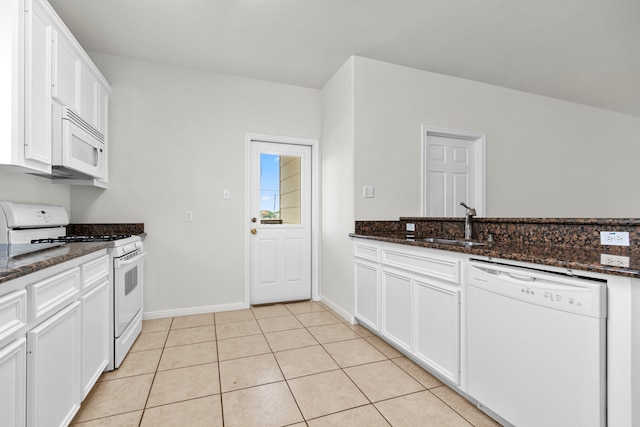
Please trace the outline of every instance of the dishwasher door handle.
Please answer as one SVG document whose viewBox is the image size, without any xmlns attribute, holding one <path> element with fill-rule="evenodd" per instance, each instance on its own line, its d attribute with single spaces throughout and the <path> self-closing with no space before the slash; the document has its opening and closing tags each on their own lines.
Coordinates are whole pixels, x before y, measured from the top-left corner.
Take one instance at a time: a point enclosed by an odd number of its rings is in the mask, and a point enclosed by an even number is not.
<svg viewBox="0 0 640 427">
<path fill-rule="evenodd" d="M 472 266 L 472 268 L 479 270 L 488 275 L 494 276 L 499 278 L 501 276 L 506 276 L 506 278 L 527 282 L 534 282 L 537 278 L 526 275 L 522 275 L 510 272 L 476 266 Z"/>
<path fill-rule="evenodd" d="M 515 274 L 513 273 L 506 273 L 506 272 L 502 274 L 504 274 L 511 278 L 522 281 L 529 282 L 533 282 L 537 279 L 534 277 L 528 276 Z"/>
</svg>

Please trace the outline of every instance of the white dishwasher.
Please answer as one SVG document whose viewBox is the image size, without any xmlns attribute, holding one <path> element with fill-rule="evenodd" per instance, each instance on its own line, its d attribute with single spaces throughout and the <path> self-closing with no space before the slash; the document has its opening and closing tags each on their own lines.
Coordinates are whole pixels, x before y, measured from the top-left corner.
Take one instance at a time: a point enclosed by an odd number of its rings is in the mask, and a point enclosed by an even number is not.
<svg viewBox="0 0 640 427">
<path fill-rule="evenodd" d="M 480 408 L 517 427 L 592 427 L 606 426 L 606 282 L 482 261 L 470 261 L 467 272 L 466 318 L 467 370 L 468 394 L 477 400 Z"/>
</svg>

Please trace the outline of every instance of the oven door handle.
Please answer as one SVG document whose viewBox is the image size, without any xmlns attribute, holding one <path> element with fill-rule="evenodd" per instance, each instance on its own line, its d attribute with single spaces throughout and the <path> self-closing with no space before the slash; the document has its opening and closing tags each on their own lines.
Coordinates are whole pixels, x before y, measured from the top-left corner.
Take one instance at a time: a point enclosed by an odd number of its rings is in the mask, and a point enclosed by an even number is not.
<svg viewBox="0 0 640 427">
<path fill-rule="evenodd" d="M 118 269 L 119 268 L 136 263 L 137 262 L 145 256 L 147 254 L 144 252 L 140 254 L 130 259 L 129 259 L 122 261 L 118 259 L 115 260 L 114 264 L 114 268 Z"/>
</svg>

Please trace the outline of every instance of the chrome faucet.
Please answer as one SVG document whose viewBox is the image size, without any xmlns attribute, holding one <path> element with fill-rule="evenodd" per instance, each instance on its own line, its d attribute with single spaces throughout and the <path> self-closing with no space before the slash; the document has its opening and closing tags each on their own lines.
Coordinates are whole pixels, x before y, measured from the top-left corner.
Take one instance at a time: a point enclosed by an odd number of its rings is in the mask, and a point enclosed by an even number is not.
<svg viewBox="0 0 640 427">
<path fill-rule="evenodd" d="M 473 216 L 477 215 L 476 210 L 468 206 L 464 202 L 460 202 L 460 205 L 466 208 L 465 220 L 465 224 L 464 239 L 467 240 L 472 240 L 473 236 L 472 219 Z"/>
</svg>

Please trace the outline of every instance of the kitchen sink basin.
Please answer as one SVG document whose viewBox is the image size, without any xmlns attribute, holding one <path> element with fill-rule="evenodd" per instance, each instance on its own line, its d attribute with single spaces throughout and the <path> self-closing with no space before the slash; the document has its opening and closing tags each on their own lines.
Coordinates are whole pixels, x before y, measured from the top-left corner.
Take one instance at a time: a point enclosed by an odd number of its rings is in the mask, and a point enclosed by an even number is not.
<svg viewBox="0 0 640 427">
<path fill-rule="evenodd" d="M 421 239 L 415 239 L 418 241 L 422 241 L 430 243 L 442 244 L 449 245 L 469 247 L 484 246 L 488 245 L 488 243 L 484 242 L 468 240 L 447 239 L 441 238 L 423 238 Z"/>
</svg>

